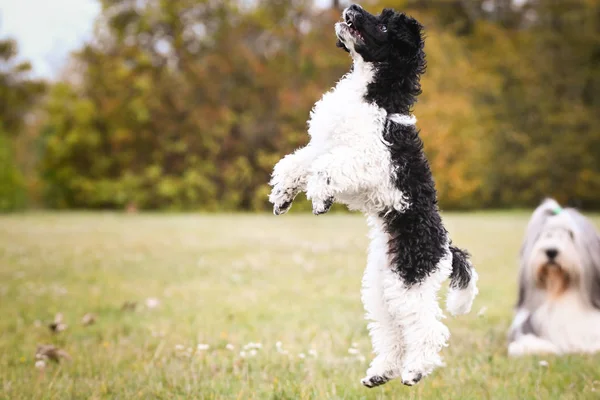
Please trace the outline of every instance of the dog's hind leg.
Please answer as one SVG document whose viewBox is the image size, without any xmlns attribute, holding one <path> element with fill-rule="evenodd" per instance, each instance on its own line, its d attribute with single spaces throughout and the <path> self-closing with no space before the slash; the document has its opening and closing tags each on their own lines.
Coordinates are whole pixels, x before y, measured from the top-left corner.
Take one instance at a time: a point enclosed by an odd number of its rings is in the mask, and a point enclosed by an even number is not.
<svg viewBox="0 0 600 400">
<path fill-rule="evenodd" d="M 370 259 L 365 272 L 362 283 L 362 299 L 366 313 L 366 317 L 369 321 L 368 328 L 374 352 L 376 357 L 371 363 L 366 375 L 360 382 L 369 388 L 381 385 L 392 379 L 399 377 L 401 372 L 403 346 L 401 333 L 389 313 L 383 296 L 382 277 L 382 269 L 388 266 L 384 264 L 375 263 Z"/>
<path fill-rule="evenodd" d="M 369 368 L 365 377 L 360 381 L 363 385 L 370 388 L 381 385 L 392 379 L 399 377 L 401 372 L 403 347 L 402 337 L 399 327 L 395 325 L 384 297 L 384 286 L 385 270 L 389 270 L 389 264 L 386 241 L 388 237 L 379 230 L 372 228 L 368 262 L 363 278 L 361 296 L 366 313 L 365 317 L 369 321 L 368 328 L 372 343 L 373 350 L 376 355 Z"/>
<path fill-rule="evenodd" d="M 448 328 L 440 321 L 443 316 L 442 311 L 438 303 L 437 295 L 443 281 L 447 279 L 451 272 L 451 255 L 449 251 L 446 256 L 439 262 L 436 271 L 427 276 L 423 282 L 407 286 L 396 273 L 390 270 L 386 272 L 384 280 L 384 297 L 395 324 L 400 327 L 404 346 L 403 363 L 400 376 L 404 384 L 412 386 L 428 375 L 437 367 L 443 365 L 440 352 L 446 345 L 450 334 Z"/>
</svg>

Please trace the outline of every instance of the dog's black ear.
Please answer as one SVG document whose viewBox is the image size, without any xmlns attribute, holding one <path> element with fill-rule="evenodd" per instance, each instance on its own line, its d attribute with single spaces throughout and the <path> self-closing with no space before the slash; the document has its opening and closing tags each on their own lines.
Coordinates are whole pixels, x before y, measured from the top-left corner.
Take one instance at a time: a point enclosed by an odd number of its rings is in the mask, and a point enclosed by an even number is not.
<svg viewBox="0 0 600 400">
<path fill-rule="evenodd" d="M 395 40 L 416 49 L 422 48 L 424 40 L 423 27 L 417 20 L 404 14 L 396 14 L 392 20 L 394 36 Z"/>
<path fill-rule="evenodd" d="M 341 48 L 342 48 L 347 52 L 349 52 L 349 49 L 344 45 L 342 41 L 338 39 L 336 43 L 336 47 Z"/>
<path fill-rule="evenodd" d="M 393 9 L 389 8 L 384 8 L 380 14 L 381 18 L 389 18 L 393 17 L 396 13 L 397 12 Z"/>
</svg>

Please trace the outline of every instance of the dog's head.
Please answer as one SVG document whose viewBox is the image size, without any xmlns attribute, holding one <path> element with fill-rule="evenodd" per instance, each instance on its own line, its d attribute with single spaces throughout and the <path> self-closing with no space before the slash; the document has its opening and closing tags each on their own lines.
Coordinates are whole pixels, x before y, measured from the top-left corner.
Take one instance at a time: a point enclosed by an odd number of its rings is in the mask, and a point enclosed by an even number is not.
<svg viewBox="0 0 600 400">
<path fill-rule="evenodd" d="M 600 308 L 600 237 L 591 222 L 576 210 L 571 208 L 562 209 L 557 202 L 549 199 L 542 203 L 535 211 L 529 223 L 521 254 L 520 298 L 518 303 L 523 303 L 530 292 L 535 290 L 540 291 L 552 298 L 560 297 L 567 289 L 573 289 L 581 292 L 595 307 Z"/>
<path fill-rule="evenodd" d="M 580 279 L 582 265 L 582 261 L 578 250 L 575 241 L 573 228 L 566 214 L 557 214 L 548 219 L 541 231 L 531 250 L 529 257 L 525 262 L 530 266 L 531 272 L 538 288 L 545 290 L 552 297 L 559 296 L 572 284 Z"/>
<path fill-rule="evenodd" d="M 337 45 L 350 53 L 354 59 L 360 58 L 365 61 L 374 63 L 415 64 L 423 63 L 424 58 L 423 53 L 424 41 L 421 25 L 413 18 L 390 9 L 385 9 L 377 16 L 370 14 L 358 5 L 352 5 L 343 11 L 343 22 L 338 22 L 335 27 L 338 40 Z"/>
</svg>

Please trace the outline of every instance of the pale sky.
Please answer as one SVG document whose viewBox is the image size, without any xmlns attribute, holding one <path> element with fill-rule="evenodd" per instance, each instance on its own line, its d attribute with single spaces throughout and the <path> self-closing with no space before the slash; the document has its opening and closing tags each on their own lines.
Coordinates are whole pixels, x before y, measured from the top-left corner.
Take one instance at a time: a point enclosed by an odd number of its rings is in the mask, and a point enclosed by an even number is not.
<svg viewBox="0 0 600 400">
<path fill-rule="evenodd" d="M 12 37 L 18 41 L 20 58 L 33 62 L 35 76 L 50 78 L 56 75 L 64 64 L 70 51 L 80 47 L 82 43 L 92 32 L 94 19 L 100 11 L 100 5 L 94 0 L 0 0 L 0 38 Z"/>
<path fill-rule="evenodd" d="M 70 52 L 79 48 L 83 42 L 92 34 L 94 20 L 100 11 L 100 4 L 95 0 L 0 0 L 0 38 L 12 37 L 18 41 L 20 59 L 32 62 L 34 70 L 33 75 L 38 77 L 49 78 L 54 78 L 64 65 Z M 331 0 L 317 0 L 317 4 L 329 4 Z"/>
</svg>

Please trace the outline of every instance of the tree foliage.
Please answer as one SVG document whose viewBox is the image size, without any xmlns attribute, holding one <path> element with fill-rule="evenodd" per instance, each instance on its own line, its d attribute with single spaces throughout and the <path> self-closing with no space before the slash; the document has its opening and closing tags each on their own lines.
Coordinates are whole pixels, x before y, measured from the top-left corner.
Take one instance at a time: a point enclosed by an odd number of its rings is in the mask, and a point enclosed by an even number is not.
<svg viewBox="0 0 600 400">
<path fill-rule="evenodd" d="M 306 122 L 311 105 L 347 70 L 350 62 L 345 53 L 335 49 L 332 24 L 339 19 L 339 2 L 332 2 L 332 9 L 316 9 L 309 0 L 265 0 L 253 2 L 197 0 L 103 0 L 103 10 L 93 41 L 76 54 L 69 80 L 53 86 L 46 107 L 48 118 L 43 134 L 44 154 L 40 167 L 46 184 L 46 202 L 54 207 L 120 208 L 130 204 L 146 209 L 266 210 L 267 180 L 272 167 L 279 158 L 307 141 Z M 365 6 L 373 11 L 387 5 L 410 12 L 426 24 L 429 68 L 423 82 L 424 92 L 415 110 L 438 186 L 441 206 L 448 208 L 501 207 L 531 205 L 547 194 L 592 207 L 600 207 L 600 87 L 600 6 L 590 1 L 555 2 L 530 1 L 519 7 L 507 0 L 444 1 L 374 1 Z"/>
<path fill-rule="evenodd" d="M 45 86 L 42 82 L 29 79 L 28 74 L 32 66 L 27 62 L 20 62 L 16 61 L 18 50 L 16 42 L 10 39 L 0 40 L 0 212 L 9 211 L 24 207 L 26 200 L 26 189 L 25 180 L 18 166 L 14 151 L 14 139 L 22 132 L 26 118 L 44 90 Z"/>
</svg>

